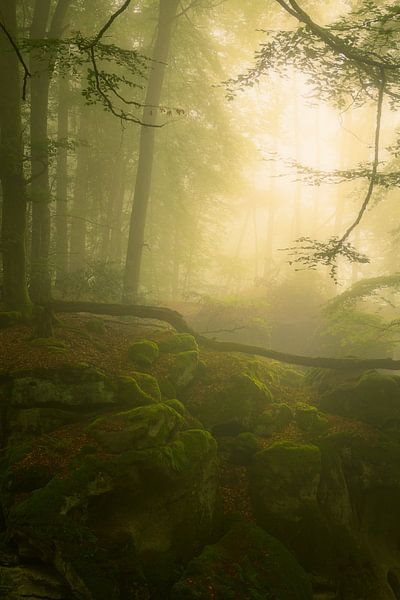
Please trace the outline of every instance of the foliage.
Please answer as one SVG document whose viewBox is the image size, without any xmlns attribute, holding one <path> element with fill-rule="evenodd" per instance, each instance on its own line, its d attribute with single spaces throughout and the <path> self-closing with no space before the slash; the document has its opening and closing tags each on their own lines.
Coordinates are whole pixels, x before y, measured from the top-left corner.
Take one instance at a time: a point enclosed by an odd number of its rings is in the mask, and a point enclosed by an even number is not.
<svg viewBox="0 0 400 600">
<path fill-rule="evenodd" d="M 75 300 L 86 300 L 110 302 L 111 301 L 119 301 L 122 294 L 122 274 L 120 269 L 109 263 L 103 263 L 99 261 L 92 261 L 85 267 L 77 271 L 66 274 L 58 283 L 58 292 L 65 298 L 72 298 Z"/>
</svg>

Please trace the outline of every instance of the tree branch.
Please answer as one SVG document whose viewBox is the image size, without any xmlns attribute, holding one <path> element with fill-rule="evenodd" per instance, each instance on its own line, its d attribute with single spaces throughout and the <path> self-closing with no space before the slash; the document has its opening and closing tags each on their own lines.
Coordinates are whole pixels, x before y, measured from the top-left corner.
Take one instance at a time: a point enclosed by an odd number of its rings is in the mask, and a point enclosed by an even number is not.
<svg viewBox="0 0 400 600">
<path fill-rule="evenodd" d="M 314 22 L 311 18 L 299 5 L 295 0 L 288 0 L 290 5 L 286 4 L 286 0 L 276 0 L 287 12 L 296 18 L 301 22 L 308 26 L 309 29 L 329 46 L 334 51 L 357 63 L 359 66 L 372 68 L 395 70 L 400 69 L 400 63 L 391 63 L 370 58 L 359 51 L 351 47 L 345 42 L 333 34 L 327 29 Z"/>
<path fill-rule="evenodd" d="M 390 358 L 364 359 L 358 358 L 342 358 L 314 357 L 297 355 L 280 352 L 265 348 L 232 342 L 222 342 L 207 338 L 199 334 L 188 325 L 180 313 L 165 307 L 134 305 L 81 302 L 52 301 L 44 304 L 47 313 L 51 312 L 68 313 L 83 312 L 102 315 L 123 316 L 131 316 L 148 319 L 154 319 L 170 323 L 179 333 L 189 333 L 195 337 L 199 344 L 212 350 L 227 352 L 236 352 L 260 356 L 281 362 L 309 367 L 350 370 L 361 369 L 379 369 L 400 370 L 400 360 L 394 360 Z"/>
<path fill-rule="evenodd" d="M 22 100 L 26 101 L 26 91 L 28 78 L 32 76 L 16 43 L 11 35 L 8 31 L 4 24 L 0 20 L 0 28 L 4 33 L 9 41 L 16 54 L 18 59 L 24 70 L 24 75 L 22 93 Z"/>
</svg>

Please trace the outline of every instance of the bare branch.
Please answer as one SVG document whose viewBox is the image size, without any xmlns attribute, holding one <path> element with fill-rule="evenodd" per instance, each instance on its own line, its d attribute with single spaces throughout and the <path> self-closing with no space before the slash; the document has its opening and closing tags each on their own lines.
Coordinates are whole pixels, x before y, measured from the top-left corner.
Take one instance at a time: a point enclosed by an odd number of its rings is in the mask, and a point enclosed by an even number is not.
<svg viewBox="0 0 400 600">
<path fill-rule="evenodd" d="M 0 28 L 4 33 L 9 41 L 16 54 L 18 59 L 22 66 L 24 70 L 24 75 L 22 93 L 22 98 L 25 102 L 26 96 L 26 91 L 28 78 L 32 76 L 16 43 L 11 35 L 8 31 L 4 24 L 0 20 Z"/>
<path fill-rule="evenodd" d="M 113 13 L 109 19 L 96 35 L 91 44 L 91 46 L 95 46 L 98 43 L 105 33 L 111 26 L 116 19 L 127 9 L 131 1 L 132 0 L 126 0 L 123 4 L 118 10 Z"/>
</svg>

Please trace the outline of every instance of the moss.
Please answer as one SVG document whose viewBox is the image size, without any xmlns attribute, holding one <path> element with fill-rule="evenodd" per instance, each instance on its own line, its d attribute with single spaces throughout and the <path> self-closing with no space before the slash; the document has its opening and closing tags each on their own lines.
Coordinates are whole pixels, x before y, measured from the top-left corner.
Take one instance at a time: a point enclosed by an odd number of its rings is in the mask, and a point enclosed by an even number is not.
<svg viewBox="0 0 400 600">
<path fill-rule="evenodd" d="M 1 312 L 0 313 L 0 329 L 3 328 L 13 325 L 23 320 L 23 316 L 21 312 L 17 311 L 3 311 Z"/>
<path fill-rule="evenodd" d="M 257 427 L 256 425 L 255 431 L 258 435 L 269 436 L 284 429 L 293 419 L 293 412 L 291 407 L 285 403 L 273 403 L 264 410 L 259 417 Z"/>
<path fill-rule="evenodd" d="M 150 367 L 159 356 L 159 349 L 157 343 L 150 340 L 144 339 L 135 342 L 129 346 L 128 351 L 128 357 L 135 362 L 140 365 L 146 367 Z"/>
<path fill-rule="evenodd" d="M 152 396 L 144 391 L 135 378 L 126 376 L 120 376 L 117 380 L 117 401 L 129 406 L 134 407 L 142 406 L 152 404 L 157 400 Z"/>
<path fill-rule="evenodd" d="M 137 372 L 133 372 L 132 376 L 138 383 L 140 387 L 145 393 L 149 395 L 158 402 L 161 401 L 161 395 L 160 388 L 158 382 L 156 378 L 146 373 Z"/>
<path fill-rule="evenodd" d="M 104 321 L 100 319 L 91 319 L 85 323 L 85 326 L 88 331 L 96 335 L 104 335 L 107 331 Z"/>
<path fill-rule="evenodd" d="M 175 360 L 173 365 L 171 368 L 169 376 L 178 391 L 183 389 L 191 383 L 195 377 L 198 366 L 199 358 L 199 354 L 197 350 L 191 350 L 189 351 L 180 352 L 175 355 Z"/>
<path fill-rule="evenodd" d="M 253 457 L 259 449 L 259 440 L 256 435 L 250 432 L 243 432 L 238 435 L 235 439 L 232 450 L 232 458 L 235 463 L 245 465 L 250 463 Z"/>
<path fill-rule="evenodd" d="M 111 385 L 105 378 L 89 378 L 85 381 L 78 378 L 72 383 L 63 383 L 57 376 L 52 379 L 44 379 L 37 377 L 28 377 L 17 377 L 14 379 L 11 393 L 11 404 L 16 407 L 27 407 L 49 406 L 76 407 L 80 406 L 89 407 L 107 405 L 112 405 L 114 401 L 114 393 Z"/>
<path fill-rule="evenodd" d="M 355 381 L 338 386 L 334 389 L 327 392 L 320 397 L 319 405 L 324 411 L 350 418 L 361 420 L 384 429 L 391 429 L 394 423 L 400 424 L 400 377 L 388 375 L 374 371 L 370 371 L 365 373 Z"/>
<path fill-rule="evenodd" d="M 327 418 L 318 411 L 316 407 L 305 403 L 297 403 L 295 409 L 295 420 L 298 426 L 305 431 L 312 433 L 320 433 L 326 431 L 329 427 L 329 422 Z"/>
<path fill-rule="evenodd" d="M 88 428 L 97 441 L 109 451 L 113 453 L 118 453 L 133 449 L 138 449 L 166 443 L 172 433 L 183 427 L 184 419 L 176 411 L 162 403 L 158 403 L 136 408 L 126 411 L 96 419 Z"/>
<path fill-rule="evenodd" d="M 184 576 L 173 588 L 171 595 L 172 600 L 206 600 L 211 597 L 228 599 L 245 598 L 251 600 L 311 600 L 312 594 L 310 580 L 295 559 L 281 543 L 261 529 L 248 523 L 236 523 L 231 529 L 217 544 L 205 548 L 199 557 L 190 562 Z"/>
<path fill-rule="evenodd" d="M 191 334 L 185 333 L 177 333 L 175 334 L 171 334 L 163 338 L 159 343 L 159 347 L 161 352 L 170 353 L 177 353 L 189 351 L 198 351 L 198 347 L 197 343 L 195 339 Z"/>
<path fill-rule="evenodd" d="M 240 425 L 245 430 L 251 430 L 258 425 L 260 413 L 271 403 L 272 396 L 266 385 L 257 378 L 243 372 L 233 376 L 220 386 L 211 385 L 209 393 L 198 402 L 192 404 L 188 401 L 188 408 L 206 427 L 212 429 L 217 426 L 229 423 Z"/>
<path fill-rule="evenodd" d="M 10 434 L 8 438 L 8 443 L 14 443 L 20 439 L 23 440 L 30 436 L 38 436 L 50 432 L 63 425 L 72 423 L 76 421 L 78 417 L 72 412 L 55 408 L 39 408 L 29 408 L 21 410 L 9 409 L 8 414 L 8 427 Z"/>
</svg>

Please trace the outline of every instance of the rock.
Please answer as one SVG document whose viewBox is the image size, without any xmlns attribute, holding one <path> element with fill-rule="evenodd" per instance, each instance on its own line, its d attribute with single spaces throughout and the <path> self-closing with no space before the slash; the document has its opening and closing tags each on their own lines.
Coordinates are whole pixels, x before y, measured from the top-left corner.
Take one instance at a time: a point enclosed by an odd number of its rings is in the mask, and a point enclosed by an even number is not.
<svg viewBox="0 0 400 600">
<path fill-rule="evenodd" d="M 258 419 L 255 431 L 258 435 L 269 436 L 286 428 L 289 423 L 293 421 L 293 410 L 287 403 L 274 403 L 263 410 Z"/>
<path fill-rule="evenodd" d="M 260 413 L 271 403 L 271 394 L 266 386 L 256 377 L 244 372 L 232 376 L 224 385 L 209 389 L 209 393 L 199 401 L 192 402 L 189 397 L 186 404 L 191 413 L 199 419 L 205 427 L 213 430 L 216 426 L 220 426 L 225 424 L 238 425 L 245 431 L 251 431 L 257 426 Z"/>
<path fill-rule="evenodd" d="M 164 404 L 153 404 L 148 406 L 143 406 L 127 411 L 100 417 L 89 426 L 89 431 L 98 442 L 108 451 L 114 453 L 120 453 L 137 448 L 141 449 L 153 445 L 158 445 L 179 429 L 184 427 L 184 418 L 174 410 Z"/>
<path fill-rule="evenodd" d="M 117 386 L 116 398 L 117 402 L 132 407 L 137 407 L 156 403 L 159 400 L 152 395 L 145 392 L 139 384 L 136 377 L 121 376 L 117 378 L 116 388 Z M 141 378 L 142 384 L 143 386 L 143 378 Z M 152 389 L 153 393 L 155 393 L 155 389 Z"/>
<path fill-rule="evenodd" d="M 35 559 L 52 566 L 68 584 L 70 597 L 92 600 L 116 600 L 135 597 L 136 592 L 147 589 L 147 580 L 162 593 L 172 582 L 181 565 L 199 551 L 213 530 L 217 491 L 217 472 L 216 442 L 207 431 L 188 429 L 184 417 L 170 407 L 159 403 L 99 418 L 88 429 L 102 447 L 92 446 L 91 451 L 78 453 L 60 477 L 56 475 L 16 503 L 8 502 L 6 524 L 21 557 Z M 8 465 L 2 465 L 2 472 L 9 473 L 1 482 L 1 498 L 4 503 L 15 483 L 21 458 L 10 450 L 7 457 Z M 22 460 L 27 451 L 21 450 Z"/>
<path fill-rule="evenodd" d="M 365 373 L 354 382 L 346 383 L 328 391 L 319 398 L 319 407 L 324 411 L 350 418 L 361 420 L 383 429 L 400 431 L 400 377 L 391 375 L 385 375 L 375 371 L 370 371 Z"/>
<path fill-rule="evenodd" d="M 160 388 L 158 382 L 156 378 L 146 373 L 137 372 L 133 372 L 132 376 L 137 382 L 140 387 L 144 392 L 152 397 L 157 402 L 161 401 L 161 395 Z"/>
<path fill-rule="evenodd" d="M 250 432 L 242 432 L 235 438 L 232 449 L 232 459 L 236 464 L 245 465 L 250 464 L 254 456 L 259 449 L 259 440 L 256 435 Z"/>
<path fill-rule="evenodd" d="M 318 411 L 316 407 L 305 403 L 297 403 L 295 407 L 295 420 L 298 426 L 304 431 L 317 434 L 327 430 L 329 427 L 329 421 L 325 416 Z"/>
<path fill-rule="evenodd" d="M 15 324 L 22 320 L 22 313 L 17 311 L 1 311 L 0 314 L 0 328 L 5 328 L 7 327 Z"/>
<path fill-rule="evenodd" d="M 129 346 L 128 351 L 128 357 L 139 365 L 146 367 L 150 367 L 159 356 L 159 349 L 157 343 L 150 340 L 144 339 L 135 342 Z"/>
<path fill-rule="evenodd" d="M 195 378 L 199 362 L 199 354 L 197 350 L 189 350 L 191 351 L 180 352 L 175 355 L 175 359 L 170 372 L 169 378 L 175 388 L 178 392 L 188 386 Z"/>
<path fill-rule="evenodd" d="M 162 338 L 159 342 L 159 348 L 161 352 L 168 353 L 177 353 L 189 351 L 198 351 L 198 347 L 197 343 L 195 339 L 191 334 L 185 333 L 176 333 L 174 334 L 170 334 Z"/>
<path fill-rule="evenodd" d="M 71 384 L 63 383 L 60 380 L 40 379 L 36 377 L 19 377 L 14 380 L 11 393 L 11 405 L 16 408 L 28 408 L 48 406 L 57 407 L 55 406 L 72 408 L 76 407 L 109 405 L 114 403 L 114 394 L 112 388 L 104 377 L 95 380 Z"/>
<path fill-rule="evenodd" d="M 326 527 L 318 505 L 317 496 L 321 473 L 321 456 L 319 448 L 313 445 L 302 445 L 289 442 L 278 442 L 256 454 L 250 469 L 250 490 L 257 522 L 283 542 L 295 555 L 303 566 L 309 571 L 314 565 L 314 558 L 318 558 L 319 548 L 323 543 Z"/>
<path fill-rule="evenodd" d="M 310 580 L 295 559 L 282 544 L 257 526 L 247 523 L 241 522 L 234 525 L 217 544 L 206 547 L 198 558 L 191 561 L 183 577 L 172 589 L 171 600 L 206 600 L 210 598 L 245 598 L 249 600 L 259 600 L 263 598 L 275 598 L 281 600 L 312 600 L 312 594 Z"/>
<path fill-rule="evenodd" d="M 33 437 L 40 436 L 64 425 L 76 422 L 78 417 L 75 413 L 57 408 L 35 408 L 17 409 L 11 408 L 7 414 L 9 435 L 7 441 L 9 445 L 21 442 Z"/>
<path fill-rule="evenodd" d="M 43 567 L 24 566 L 8 567 L 0 566 L 0 598 L 3 600 L 31 600 L 36 599 L 41 600 L 68 600 L 70 596 L 64 586 L 60 578 L 57 578 L 50 570 Z"/>
</svg>

